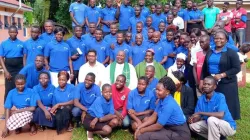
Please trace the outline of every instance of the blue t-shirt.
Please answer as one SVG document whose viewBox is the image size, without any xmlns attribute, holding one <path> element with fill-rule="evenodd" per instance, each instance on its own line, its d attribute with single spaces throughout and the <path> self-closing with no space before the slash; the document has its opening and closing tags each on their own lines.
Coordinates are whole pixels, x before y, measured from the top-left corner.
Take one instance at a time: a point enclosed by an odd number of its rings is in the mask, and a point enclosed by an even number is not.
<svg viewBox="0 0 250 140">
<path fill-rule="evenodd" d="M 204 19 L 204 15 L 203 15 L 202 11 L 201 11 L 197 9 L 198 10 L 193 11 L 195 10 L 192 10 L 188 12 L 189 20 L 193 20 L 202 19 L 203 20 Z"/>
<path fill-rule="evenodd" d="M 78 37 L 73 36 L 67 40 L 67 44 L 69 45 L 71 52 L 71 56 L 72 56 L 77 53 L 78 54 L 79 54 L 79 56 L 77 60 L 73 60 L 72 62 L 73 68 L 73 70 L 79 70 L 82 65 L 85 64 L 86 60 L 85 62 L 85 55 L 87 51 L 87 48 L 82 38 L 80 39 L 76 38 Z M 77 49 L 78 47 L 81 51 L 82 53 L 80 56 L 79 51 L 78 53 Z"/>
<path fill-rule="evenodd" d="M 168 55 L 166 49 L 167 51 L 166 47 L 165 47 L 163 42 L 159 41 L 160 42 L 150 44 L 149 48 L 153 49 L 155 53 L 154 58 L 157 62 L 161 62 L 162 61 L 164 57 Z"/>
<path fill-rule="evenodd" d="M 81 37 L 85 44 L 86 45 L 90 44 L 91 42 L 95 41 L 95 36 L 90 34 L 91 33 L 87 33 L 87 34 L 82 35 L 82 37 Z"/>
<path fill-rule="evenodd" d="M 42 39 L 38 38 L 37 40 L 34 40 L 31 38 L 29 39 L 28 40 L 24 42 L 24 54 L 28 55 L 27 56 L 26 61 L 26 65 L 29 64 L 34 63 L 37 55 L 43 55 L 44 53 L 45 44 L 46 44 Z"/>
<path fill-rule="evenodd" d="M 155 92 L 156 87 L 158 83 L 159 79 L 155 78 L 148 84 L 147 88 L 153 92 Z"/>
<path fill-rule="evenodd" d="M 100 8 L 99 10 L 99 8 L 95 6 L 94 8 L 90 7 L 87 7 L 85 11 L 85 19 L 87 19 L 90 24 L 92 22 L 97 24 L 99 18 L 101 18 Z"/>
<path fill-rule="evenodd" d="M 33 90 L 29 88 L 25 88 L 23 92 L 21 93 L 20 94 L 16 88 L 15 88 L 10 91 L 9 92 L 6 99 L 4 106 L 6 109 L 10 109 L 14 106 L 18 109 L 20 109 L 28 107 L 35 107 L 37 105 L 36 102 L 37 101 L 36 97 L 37 97 Z"/>
<path fill-rule="evenodd" d="M 114 21 L 117 19 L 115 17 L 116 9 L 112 7 L 110 8 L 106 7 L 102 9 L 101 10 L 101 17 L 103 21 Z M 110 32 L 110 27 L 106 26 L 108 25 L 103 24 L 102 28 L 103 32 Z"/>
<path fill-rule="evenodd" d="M 171 95 L 168 96 L 163 99 L 160 99 L 160 100 L 155 109 L 155 111 L 157 114 L 158 120 L 157 118 L 157 123 L 158 123 L 163 126 L 170 125 L 180 125 L 186 123 L 186 120 L 185 115 L 184 115 L 182 110 L 175 100 Z"/>
<path fill-rule="evenodd" d="M 39 82 L 39 74 L 42 72 L 49 72 L 43 67 L 42 69 L 38 71 L 36 68 L 35 64 L 31 64 L 27 65 L 21 69 L 22 70 L 18 73 L 21 74 L 25 75 L 26 79 L 26 87 L 31 88 L 32 88 L 38 84 Z"/>
<path fill-rule="evenodd" d="M 152 17 L 152 26 L 157 32 L 159 29 L 159 24 L 162 22 L 166 23 L 166 19 L 165 15 L 161 13 L 162 14 L 158 15 L 156 13 L 154 14 L 149 15 Z"/>
<path fill-rule="evenodd" d="M 117 38 L 116 35 L 109 34 L 105 36 L 104 39 L 104 41 L 108 44 L 109 48 L 111 44 L 115 44 L 117 40 L 115 39 Z"/>
<path fill-rule="evenodd" d="M 189 20 L 188 11 L 186 9 L 182 9 L 182 7 L 178 12 L 178 16 L 180 17 L 185 21 Z"/>
<path fill-rule="evenodd" d="M 124 41 L 120 46 L 118 43 L 115 43 L 115 47 L 112 51 L 112 48 L 110 54 L 110 59 L 114 61 L 116 60 L 116 57 L 119 51 L 124 51 L 126 56 L 125 58 L 125 62 L 128 62 L 129 57 L 132 57 L 132 53 L 130 45 L 129 47 Z"/>
<path fill-rule="evenodd" d="M 150 11 L 145 5 L 142 9 L 141 7 L 141 17 L 142 15 L 145 19 L 146 18 L 150 15 Z"/>
<path fill-rule="evenodd" d="M 14 41 L 9 38 L 9 39 L 6 40 L 2 42 L 1 46 L 0 47 L 0 56 L 7 58 L 10 58 L 23 57 L 23 42 L 18 39 L 14 40 Z"/>
<path fill-rule="evenodd" d="M 115 114 L 113 101 L 112 98 L 108 101 L 102 96 L 97 97 L 96 99 L 87 111 L 89 115 L 90 114 L 93 117 L 101 118 L 105 116 L 105 115 L 112 114 L 114 115 Z"/>
<path fill-rule="evenodd" d="M 49 65 L 50 67 L 50 71 L 54 72 L 58 72 L 63 71 L 61 70 L 68 71 L 69 69 L 69 59 L 71 59 L 71 51 L 69 45 L 63 41 L 60 42 L 54 41 L 46 45 L 44 55 L 45 57 L 49 57 L 50 59 Z"/>
<path fill-rule="evenodd" d="M 133 66 L 135 66 L 144 60 L 146 53 L 146 52 L 148 48 L 148 46 L 146 46 L 146 43 L 142 43 L 140 46 L 136 45 L 132 47 L 131 46 L 132 56 L 132 62 Z"/>
<path fill-rule="evenodd" d="M 127 110 L 133 109 L 134 110 L 137 112 L 142 112 L 148 110 L 154 110 L 155 108 L 155 100 L 153 92 L 147 88 L 144 95 L 140 95 L 137 88 L 131 91 L 130 92 L 128 96 L 127 106 Z"/>
<path fill-rule="evenodd" d="M 86 89 L 85 84 L 86 83 L 80 83 L 76 86 L 74 96 L 74 99 L 79 99 L 79 102 L 84 106 L 87 108 L 89 108 L 96 99 L 97 97 L 101 96 L 101 94 L 100 87 L 95 84 L 94 83 L 90 89 Z"/>
<path fill-rule="evenodd" d="M 134 9 L 130 6 L 126 6 L 122 4 L 120 7 L 120 11 L 119 22 L 119 30 L 128 30 L 130 23 L 129 24 L 129 19 L 134 16 Z"/>
<path fill-rule="evenodd" d="M 160 41 L 162 41 L 166 40 L 166 31 L 165 31 L 161 33 L 161 36 Z"/>
<path fill-rule="evenodd" d="M 148 38 L 147 32 L 144 27 L 142 31 L 140 34 L 142 34 L 143 38 L 143 42 L 145 42 Z M 136 35 L 139 33 L 135 32 L 137 33 L 132 34 L 132 42 L 135 42 L 136 40 Z"/>
<path fill-rule="evenodd" d="M 52 105 L 55 105 L 59 103 L 63 103 L 73 100 L 74 94 L 74 89 L 75 89 L 74 85 L 70 84 L 67 84 L 63 90 L 61 89 L 60 88 L 60 87 L 55 88 L 53 96 Z"/>
<path fill-rule="evenodd" d="M 184 53 L 187 57 L 188 55 L 188 49 L 187 48 L 183 46 L 180 46 L 176 48 L 174 52 L 176 55 L 180 53 Z"/>
<path fill-rule="evenodd" d="M 215 48 L 211 48 L 212 52 L 212 53 L 208 60 L 208 65 L 209 73 L 212 74 L 216 74 L 220 73 L 219 65 L 220 61 L 220 60 L 222 53 L 227 51 L 227 47 L 225 47 L 227 46 L 223 47 L 222 51 L 217 53 L 215 50 Z"/>
<path fill-rule="evenodd" d="M 40 39 L 41 39 L 47 44 L 55 40 L 55 36 L 54 33 L 49 34 L 45 32 L 44 33 L 40 35 Z"/>
<path fill-rule="evenodd" d="M 225 97 L 222 93 L 216 92 L 214 92 L 210 100 L 209 101 L 206 99 L 206 95 L 204 94 L 199 98 L 195 109 L 195 113 L 200 112 L 224 112 L 224 115 L 222 119 L 229 123 L 231 127 L 235 130 L 236 130 L 236 124 L 232 117 L 227 105 Z M 203 119 L 207 120 L 208 118 L 208 116 L 202 116 Z"/>
<path fill-rule="evenodd" d="M 170 42 L 166 40 L 162 43 L 166 44 L 164 45 L 166 49 L 168 55 L 174 53 L 174 47 L 175 49 L 174 42 L 172 41 Z M 168 56 L 168 58 L 166 62 L 165 63 L 164 68 L 167 69 L 174 64 L 175 60 L 175 58 L 171 57 Z"/>
<path fill-rule="evenodd" d="M 102 40 L 100 42 L 96 42 L 98 41 L 96 40 L 92 42 L 88 45 L 87 46 L 87 50 L 93 49 L 96 50 L 97 54 L 97 61 L 101 63 L 103 63 L 104 62 L 106 58 L 110 56 L 110 48 L 106 42 Z"/>
<path fill-rule="evenodd" d="M 72 12 L 74 17 L 78 24 L 82 24 L 84 22 L 85 18 L 85 11 L 87 8 L 87 6 L 86 5 L 82 3 L 75 2 L 71 4 L 69 10 L 69 12 Z M 75 24 L 76 23 L 72 22 L 72 26 L 75 26 Z"/>
<path fill-rule="evenodd" d="M 47 88 L 44 89 L 41 85 L 42 84 L 39 84 L 33 87 L 34 92 L 37 94 L 37 100 L 40 100 L 44 106 L 51 107 L 52 105 L 53 96 L 55 88 L 52 84 L 48 84 Z"/>
<path fill-rule="evenodd" d="M 131 28 L 132 34 L 136 33 L 137 32 L 136 29 L 136 25 L 138 22 L 142 22 L 143 24 L 144 25 L 146 21 L 146 19 L 142 16 L 138 18 L 134 16 L 130 18 L 129 21 L 130 25 L 128 26 Z"/>
</svg>

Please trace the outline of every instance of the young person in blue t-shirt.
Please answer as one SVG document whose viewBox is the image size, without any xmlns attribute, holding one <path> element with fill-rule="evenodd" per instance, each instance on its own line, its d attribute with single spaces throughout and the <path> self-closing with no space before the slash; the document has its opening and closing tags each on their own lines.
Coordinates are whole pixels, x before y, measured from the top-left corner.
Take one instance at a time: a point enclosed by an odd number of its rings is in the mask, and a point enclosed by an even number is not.
<svg viewBox="0 0 250 140">
<path fill-rule="evenodd" d="M 61 27 L 59 27 L 55 29 L 54 33 L 56 37 L 56 39 L 52 42 L 46 45 L 44 53 L 45 59 L 45 68 L 50 71 L 51 78 L 51 82 L 56 88 L 58 85 L 58 78 L 57 76 L 60 71 L 68 71 L 66 72 L 70 73 L 70 80 L 73 80 L 74 75 L 73 73 L 73 69 L 71 57 L 71 50 L 69 46 L 66 42 L 64 42 L 63 38 L 65 34 L 65 32 L 63 28 Z"/>
<path fill-rule="evenodd" d="M 41 39 L 47 44 L 55 40 L 54 27 L 54 22 L 51 20 L 47 20 L 46 22 L 45 20 L 44 26 L 45 32 L 40 35 L 40 39 Z"/>
<path fill-rule="evenodd" d="M 233 120 L 232 116 L 228 108 L 225 97 L 222 93 L 216 92 L 215 90 L 217 87 L 217 82 L 214 77 L 210 76 L 209 76 L 204 79 L 203 84 L 203 92 L 204 94 L 199 98 L 195 109 L 195 113 L 190 117 L 188 121 L 190 124 L 190 129 L 194 132 L 200 135 L 209 140 L 219 140 L 221 136 L 225 137 L 234 135 L 236 132 L 236 124 L 235 120 Z"/>
<path fill-rule="evenodd" d="M 134 135 L 135 139 L 142 140 L 173 140 L 177 139 L 186 140 L 191 140 L 190 130 L 189 129 L 186 123 L 186 119 L 180 107 L 172 96 L 171 94 L 175 92 L 176 88 L 175 84 L 171 78 L 166 76 L 166 77 L 162 78 L 157 85 L 156 89 L 156 93 L 157 97 L 159 100 L 153 113 L 148 119 L 148 120 L 139 125 Z"/>
<path fill-rule="evenodd" d="M 73 99 L 75 87 L 71 84 L 68 84 L 67 81 L 69 80 L 70 76 L 67 71 L 60 71 L 58 74 L 58 82 L 59 86 L 55 88 L 52 101 L 52 105 L 53 105 L 50 111 L 54 116 L 55 114 L 55 122 L 57 133 L 57 134 L 61 134 L 63 129 L 65 129 L 69 132 L 71 132 L 73 130 L 72 117 L 71 112 L 73 105 Z"/>
<path fill-rule="evenodd" d="M 98 134 L 102 136 L 107 137 L 112 131 L 112 129 L 118 126 L 118 119 L 116 115 L 115 114 L 114 103 L 113 105 L 112 94 L 111 85 L 107 84 L 104 84 L 102 87 L 102 96 L 97 97 L 96 99 L 86 112 L 88 113 L 84 119 L 83 123 L 84 127 L 87 131 L 87 136 L 88 140 L 93 140 L 93 134 Z M 103 138 L 106 139 L 108 138 Z"/>
<path fill-rule="evenodd" d="M 26 80 L 24 75 L 18 74 L 17 74 L 15 78 L 15 84 L 16 88 L 11 90 L 8 94 L 7 98 L 4 105 L 6 116 L 5 126 L 1 137 L 4 138 L 8 136 L 9 132 L 10 131 L 15 130 L 16 135 L 17 134 L 21 133 L 21 130 L 25 125 L 30 124 L 31 128 L 30 130 L 32 135 L 36 133 L 36 129 L 33 123 L 31 123 L 33 116 L 33 111 L 35 110 L 36 104 L 36 97 L 32 89 L 30 89 L 25 87 Z M 11 108 L 15 107 L 15 109 Z"/>
<path fill-rule="evenodd" d="M 149 79 L 145 76 L 143 76 L 138 79 L 138 83 L 137 88 L 133 90 L 129 93 L 128 98 L 127 107 L 128 113 L 131 119 L 131 125 L 134 132 L 138 127 L 140 125 L 147 120 L 152 113 L 155 107 L 155 100 L 153 92 L 149 89 L 147 88 L 149 81 Z"/>
<path fill-rule="evenodd" d="M 36 94 L 37 98 L 37 102 L 38 106 L 35 111 L 33 117 L 33 122 L 38 125 L 39 125 L 38 130 L 42 132 L 43 130 L 44 132 L 45 127 L 55 127 L 55 121 L 54 114 L 53 116 L 50 112 L 52 105 L 53 96 L 55 88 L 50 82 L 50 76 L 48 72 L 41 72 L 38 77 L 39 79 L 39 84 L 34 87 L 33 88 L 33 89 Z"/>
</svg>

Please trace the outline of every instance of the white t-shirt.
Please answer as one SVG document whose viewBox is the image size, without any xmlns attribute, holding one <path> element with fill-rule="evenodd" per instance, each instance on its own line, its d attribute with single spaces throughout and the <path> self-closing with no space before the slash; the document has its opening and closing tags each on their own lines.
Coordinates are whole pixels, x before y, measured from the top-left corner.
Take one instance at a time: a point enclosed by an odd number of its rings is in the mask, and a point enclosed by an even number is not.
<svg viewBox="0 0 250 140">
<path fill-rule="evenodd" d="M 173 23 L 174 25 L 179 27 L 179 29 L 184 29 L 184 21 L 181 17 L 177 16 L 178 17 L 174 18 Z"/>
</svg>

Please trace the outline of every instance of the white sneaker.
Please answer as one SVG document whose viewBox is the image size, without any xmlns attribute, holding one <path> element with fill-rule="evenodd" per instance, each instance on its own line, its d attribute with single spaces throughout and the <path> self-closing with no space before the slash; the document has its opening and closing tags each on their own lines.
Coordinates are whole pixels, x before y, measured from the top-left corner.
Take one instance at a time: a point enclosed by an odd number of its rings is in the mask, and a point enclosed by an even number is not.
<svg viewBox="0 0 250 140">
<path fill-rule="evenodd" d="M 111 140 L 107 137 L 106 137 L 101 140 Z"/>
</svg>

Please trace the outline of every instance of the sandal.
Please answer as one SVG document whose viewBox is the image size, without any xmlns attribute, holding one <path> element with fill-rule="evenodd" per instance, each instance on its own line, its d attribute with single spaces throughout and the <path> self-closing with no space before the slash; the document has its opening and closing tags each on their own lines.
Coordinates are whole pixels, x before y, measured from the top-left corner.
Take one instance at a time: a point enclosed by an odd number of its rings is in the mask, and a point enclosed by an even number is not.
<svg viewBox="0 0 250 140">
<path fill-rule="evenodd" d="M 30 136 L 32 136 L 37 134 L 37 130 L 35 126 L 31 126 L 30 131 Z"/>
<path fill-rule="evenodd" d="M 43 132 L 45 129 L 45 127 L 43 126 L 39 126 L 38 129 L 39 132 Z"/>
<path fill-rule="evenodd" d="M 72 132 L 74 128 L 75 127 L 69 126 L 67 130 L 67 132 Z"/>
</svg>

